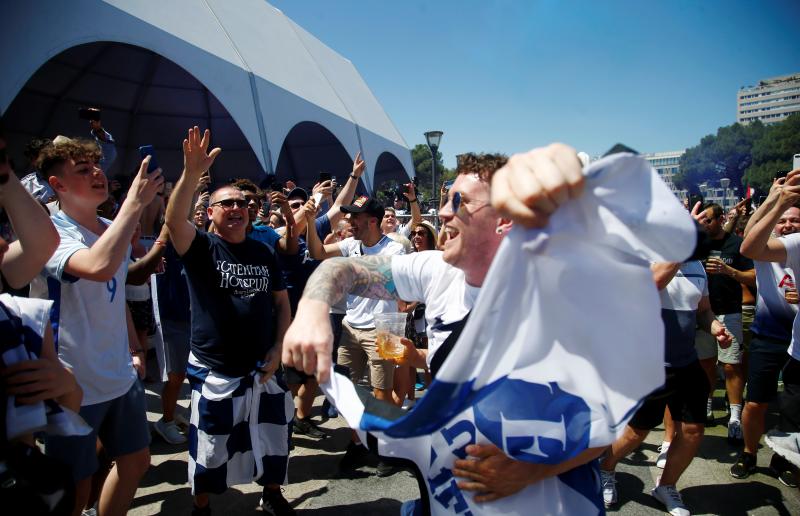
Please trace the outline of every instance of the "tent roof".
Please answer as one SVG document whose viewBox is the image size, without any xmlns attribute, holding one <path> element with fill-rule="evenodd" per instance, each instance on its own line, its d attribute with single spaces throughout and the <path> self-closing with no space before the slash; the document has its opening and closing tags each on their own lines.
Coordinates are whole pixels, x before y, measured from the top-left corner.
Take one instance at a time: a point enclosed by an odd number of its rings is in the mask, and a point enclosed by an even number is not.
<svg viewBox="0 0 800 516">
<path fill-rule="evenodd" d="M 0 21 L 0 45 L 15 51 L 0 53 L 0 113 L 4 114 L 35 73 L 54 56 L 59 56 L 40 85 L 40 92 L 60 101 L 125 104 L 124 109 L 142 118 L 154 113 L 170 115 L 178 126 L 193 118 L 197 124 L 223 125 L 228 117 L 232 132 L 238 129 L 264 172 L 275 172 L 287 135 L 301 122 L 317 123 L 331 133 L 351 158 L 360 149 L 368 164 L 368 189 L 380 155 L 387 152 L 395 156 L 404 168 L 403 175 L 414 174 L 407 145 L 351 62 L 339 55 L 263 0 L 183 0 L 167 2 L 129 2 L 121 0 L 78 0 L 68 3 L 52 0 L 31 2 L 11 2 L 4 6 L 4 15 Z M 88 71 L 104 80 L 82 82 L 75 78 Z M 127 44 L 151 51 L 133 54 Z M 103 82 L 103 89 L 92 88 L 92 82 Z M 99 47 L 98 42 L 126 43 Z M 72 48 L 89 42 L 96 45 Z"/>
</svg>

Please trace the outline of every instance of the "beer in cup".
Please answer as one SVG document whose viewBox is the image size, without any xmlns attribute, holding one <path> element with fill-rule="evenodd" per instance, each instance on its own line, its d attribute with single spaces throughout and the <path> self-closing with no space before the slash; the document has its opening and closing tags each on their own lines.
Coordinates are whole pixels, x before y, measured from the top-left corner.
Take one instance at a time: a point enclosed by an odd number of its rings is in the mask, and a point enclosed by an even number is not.
<svg viewBox="0 0 800 516">
<path fill-rule="evenodd" d="M 405 349 L 404 345 L 400 340 L 405 334 L 406 314 L 401 312 L 391 312 L 389 313 L 380 313 L 374 315 L 375 326 L 377 334 L 377 340 L 376 345 L 379 356 L 384 359 L 399 359 L 403 357 Z"/>
</svg>

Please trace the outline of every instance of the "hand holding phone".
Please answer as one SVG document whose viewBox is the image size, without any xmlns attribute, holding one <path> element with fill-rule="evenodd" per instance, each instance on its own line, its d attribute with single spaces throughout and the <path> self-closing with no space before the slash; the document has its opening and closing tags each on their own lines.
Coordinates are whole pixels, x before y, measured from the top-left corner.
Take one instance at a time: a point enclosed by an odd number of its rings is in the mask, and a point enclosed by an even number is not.
<svg viewBox="0 0 800 516">
<path fill-rule="evenodd" d="M 148 167 L 147 172 L 150 173 L 159 168 L 154 149 L 152 145 L 144 145 L 139 147 L 139 153 L 142 160 L 149 155 L 151 158 Z"/>
</svg>

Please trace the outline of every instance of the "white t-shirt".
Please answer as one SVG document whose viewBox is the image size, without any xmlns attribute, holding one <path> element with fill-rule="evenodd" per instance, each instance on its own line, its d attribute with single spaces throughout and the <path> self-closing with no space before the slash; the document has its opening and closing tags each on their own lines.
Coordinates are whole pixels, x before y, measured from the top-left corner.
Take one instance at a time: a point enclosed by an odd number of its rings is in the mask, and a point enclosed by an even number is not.
<svg viewBox="0 0 800 516">
<path fill-rule="evenodd" d="M 794 233 L 781 238 L 786 250 L 787 258 L 785 265 L 793 271 L 800 270 L 800 233 Z M 800 319 L 796 316 L 793 321 L 791 342 L 787 352 L 796 360 L 800 360 L 800 346 L 797 341 L 800 339 Z"/>
<path fill-rule="evenodd" d="M 352 328 L 374 328 L 373 316 L 377 313 L 397 312 L 397 301 L 385 301 L 350 295 L 347 301 L 347 310 L 345 320 Z M 368 255 L 401 255 L 405 253 L 403 246 L 384 235 L 374 246 L 364 246 L 362 242 L 351 237 L 339 242 L 340 250 L 344 257 Z"/>
<path fill-rule="evenodd" d="M 783 263 L 754 261 L 758 294 L 754 319 L 750 330 L 758 335 L 786 342 L 791 340 L 791 330 L 795 317 L 798 312 L 798 305 L 788 303 L 785 298 L 785 291 L 789 288 L 795 288 L 794 272 Z M 780 239 L 785 242 L 786 236 Z"/>
<path fill-rule="evenodd" d="M 462 320 L 472 308 L 481 288 L 472 286 L 466 283 L 463 271 L 443 262 L 441 251 L 424 251 L 394 258 L 392 262 L 392 274 L 399 298 L 408 301 L 416 301 L 425 303 L 425 318 L 427 323 L 428 349 L 427 362 L 429 366 L 433 356 L 438 348 L 451 333 L 450 327 L 454 323 Z"/>
<path fill-rule="evenodd" d="M 31 283 L 31 297 L 35 297 L 54 300 L 54 305 L 51 320 L 58 323 L 54 331 L 59 358 L 65 366 L 72 368 L 76 378 L 83 391 L 83 407 L 111 400 L 125 394 L 136 379 L 129 350 L 125 304 L 125 284 L 128 262 L 123 259 L 113 278 L 107 282 L 98 282 L 71 276 L 64 271 L 69 258 L 77 251 L 91 247 L 100 238 L 61 211 L 51 217 L 60 237 L 60 244 L 40 275 Z M 109 226 L 111 221 L 100 219 Z"/>
</svg>

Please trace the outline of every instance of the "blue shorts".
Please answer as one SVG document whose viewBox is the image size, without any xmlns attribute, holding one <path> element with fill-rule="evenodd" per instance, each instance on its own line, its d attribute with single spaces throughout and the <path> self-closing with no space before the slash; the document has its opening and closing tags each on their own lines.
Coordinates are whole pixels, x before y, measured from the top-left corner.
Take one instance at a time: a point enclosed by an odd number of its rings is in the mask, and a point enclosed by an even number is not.
<svg viewBox="0 0 800 516">
<path fill-rule="evenodd" d="M 146 414 L 145 396 L 142 382 L 137 379 L 126 394 L 106 402 L 81 407 L 80 414 L 93 431 L 87 436 L 45 436 L 45 454 L 70 466 L 73 475 L 73 479 L 77 482 L 93 475 L 98 468 L 96 441 L 99 438 L 108 456 L 114 458 L 136 452 L 149 446 L 150 434 Z"/>
<path fill-rule="evenodd" d="M 178 373 L 185 374 L 190 350 L 190 342 L 191 330 L 189 321 L 176 321 L 168 319 L 161 319 L 161 325 L 163 342 L 166 361 L 166 369 L 168 373 Z"/>
</svg>

